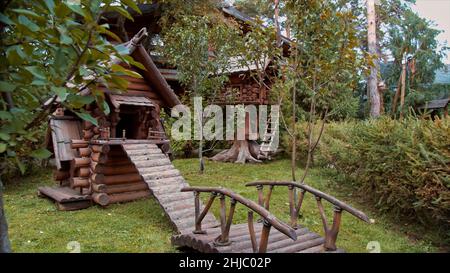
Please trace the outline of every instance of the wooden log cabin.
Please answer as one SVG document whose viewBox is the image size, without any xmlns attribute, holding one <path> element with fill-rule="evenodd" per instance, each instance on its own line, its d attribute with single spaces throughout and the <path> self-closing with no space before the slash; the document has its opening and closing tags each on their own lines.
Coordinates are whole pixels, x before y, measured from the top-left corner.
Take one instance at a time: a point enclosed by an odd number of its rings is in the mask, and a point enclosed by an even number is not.
<svg viewBox="0 0 450 273">
<path fill-rule="evenodd" d="M 118 94 L 104 86 L 99 87 L 105 94 L 106 101 L 111 109 L 110 114 L 105 114 L 95 102 L 86 106 L 85 110 L 97 120 L 98 126 L 88 121 L 82 120 L 73 113 L 62 108 L 57 100 L 52 106 L 55 110 L 49 120 L 49 128 L 47 134 L 47 147 L 53 151 L 56 169 L 54 173 L 54 179 L 60 183 L 58 187 L 45 187 L 39 188 L 39 195 L 53 199 L 60 210 L 71 210 L 84 208 L 90 206 L 92 202 L 104 206 L 113 203 L 130 201 L 151 195 L 147 186 L 131 158 L 136 156 L 140 159 L 146 157 L 148 167 L 160 167 L 152 171 L 164 171 L 164 162 L 171 162 L 168 158 L 171 152 L 169 143 L 160 114 L 163 109 L 167 109 L 181 103 L 178 98 L 163 77 L 144 48 L 141 43 L 147 34 L 144 28 L 129 42 L 124 45 L 129 48 L 131 56 L 145 67 L 145 71 L 134 67 L 126 67 L 140 74 L 143 78 L 123 77 L 129 82 L 127 92 Z M 125 144 L 131 147 L 132 151 L 124 151 Z M 89 94 L 89 90 L 85 89 L 79 95 Z"/>
</svg>

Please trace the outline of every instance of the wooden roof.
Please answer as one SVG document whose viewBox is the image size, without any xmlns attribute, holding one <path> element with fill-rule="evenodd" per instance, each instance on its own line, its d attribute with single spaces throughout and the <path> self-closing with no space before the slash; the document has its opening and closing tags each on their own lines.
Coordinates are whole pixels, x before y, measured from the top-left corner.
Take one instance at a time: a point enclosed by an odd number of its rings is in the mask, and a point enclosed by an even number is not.
<svg viewBox="0 0 450 273">
<path fill-rule="evenodd" d="M 427 102 L 423 105 L 418 108 L 419 109 L 440 109 L 445 108 L 448 106 L 449 102 L 450 99 L 448 98 L 446 99 L 433 100 L 428 102 Z"/>
<path fill-rule="evenodd" d="M 110 99 L 115 108 L 120 108 L 121 105 L 145 106 L 149 107 L 153 107 L 154 105 L 150 99 L 146 97 L 142 96 L 135 96 L 119 95 L 109 94 Z"/>
<path fill-rule="evenodd" d="M 144 47 L 140 43 L 136 48 L 131 55 L 134 59 L 142 64 L 145 68 L 145 70 L 139 70 L 139 72 L 152 86 L 155 90 L 161 97 L 164 101 L 168 107 L 173 107 L 177 105 L 181 104 L 181 102 L 175 93 L 169 85 L 166 80 L 161 73 Z"/>
</svg>

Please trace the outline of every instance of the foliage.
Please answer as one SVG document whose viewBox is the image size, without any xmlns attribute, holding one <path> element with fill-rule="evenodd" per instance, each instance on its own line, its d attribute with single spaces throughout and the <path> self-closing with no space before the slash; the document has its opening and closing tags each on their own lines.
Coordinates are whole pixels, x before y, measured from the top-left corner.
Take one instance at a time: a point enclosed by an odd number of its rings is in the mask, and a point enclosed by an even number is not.
<svg viewBox="0 0 450 273">
<path fill-rule="evenodd" d="M 322 163 L 334 168 L 351 181 L 352 185 L 378 208 L 398 215 L 402 215 L 427 224 L 433 224 L 444 232 L 448 230 L 450 211 L 450 187 L 449 172 L 450 154 L 449 149 L 450 119 L 432 121 L 412 118 L 399 121 L 384 117 L 380 119 L 362 122 L 346 122 L 329 124 L 319 148 L 319 153 L 318 157 Z"/>
<path fill-rule="evenodd" d="M 285 11 L 291 22 L 293 36 L 297 41 L 288 60 L 288 68 L 285 72 L 287 86 L 295 87 L 297 91 L 297 101 L 300 106 L 296 116 L 306 117 L 311 104 L 315 100 L 317 112 L 322 112 L 327 108 L 331 108 L 334 100 L 339 100 L 341 93 L 349 94 L 354 88 L 358 80 L 358 70 L 362 65 L 362 61 L 357 53 L 357 39 L 355 31 L 355 19 L 352 10 L 331 1 L 287 1 Z M 282 101 L 289 104 L 291 94 L 287 93 Z"/>
<path fill-rule="evenodd" d="M 212 17 L 204 16 L 187 15 L 182 17 L 163 32 L 163 44 L 160 49 L 163 54 L 169 63 L 177 67 L 180 82 L 187 87 L 187 91 L 192 95 L 201 96 L 213 96 L 223 85 L 228 77 L 222 72 L 226 71 L 233 48 L 232 42 L 236 37 L 237 33 L 226 25 L 213 19 Z"/>
<path fill-rule="evenodd" d="M 268 73 L 273 70 L 269 69 L 271 66 L 275 71 L 278 65 L 277 61 L 282 57 L 282 49 L 277 44 L 277 33 L 275 28 L 271 26 L 263 27 L 263 19 L 256 17 L 250 31 L 245 31 L 241 29 L 242 32 L 239 39 L 235 40 L 235 57 L 238 57 L 240 67 L 255 67 L 256 69 L 250 71 L 250 75 L 262 88 L 266 83 L 268 81 L 272 81 L 272 76 Z"/>
<path fill-rule="evenodd" d="M 46 150 L 31 151 L 38 148 L 43 138 L 43 126 L 53 102 L 58 98 L 65 109 L 76 112 L 82 119 L 93 120 L 90 116 L 82 110 L 84 105 L 97 102 L 105 112 L 109 111 L 104 99 L 104 94 L 96 89 L 98 82 L 115 89 L 126 90 L 127 82 L 119 78 L 119 75 L 128 74 L 136 77 L 135 73 L 116 65 L 109 66 L 114 57 L 124 63 L 135 64 L 124 46 L 111 44 L 106 38 L 120 40 L 117 36 L 110 31 L 108 25 L 99 23 L 104 12 L 117 12 L 128 18 L 132 19 L 126 8 L 130 8 L 140 12 L 135 2 L 126 0 L 82 1 L 78 4 L 72 4 L 68 1 L 48 0 L 45 1 L 9 1 L 2 7 L 0 15 L 2 39 L 1 38 L 0 71 L 0 154 L 4 163 L 12 161 L 17 163 L 21 171 L 25 171 L 25 161 L 31 156 L 40 159 L 50 155 Z M 87 88 L 91 91 L 89 96 L 81 96 L 77 93 Z M 2 173 L 6 166 L 2 164 Z"/>
<path fill-rule="evenodd" d="M 201 97 L 206 98 L 203 103 L 212 102 L 225 83 L 228 79 L 226 72 L 229 65 L 229 61 L 234 51 L 233 43 L 238 37 L 238 32 L 213 16 L 201 15 L 186 15 L 182 16 L 178 16 L 176 21 L 169 28 L 164 30 L 162 37 L 163 43 L 161 47 L 162 55 L 166 58 L 169 63 L 177 68 L 178 75 L 178 79 L 187 89 L 186 94 L 188 98 Z M 204 168 L 202 152 L 203 148 L 203 133 L 201 133 L 201 138 L 199 142 L 200 173 Z M 203 116 L 196 113 L 195 117 L 200 125 L 200 132 L 201 132 L 204 122 Z"/>
</svg>

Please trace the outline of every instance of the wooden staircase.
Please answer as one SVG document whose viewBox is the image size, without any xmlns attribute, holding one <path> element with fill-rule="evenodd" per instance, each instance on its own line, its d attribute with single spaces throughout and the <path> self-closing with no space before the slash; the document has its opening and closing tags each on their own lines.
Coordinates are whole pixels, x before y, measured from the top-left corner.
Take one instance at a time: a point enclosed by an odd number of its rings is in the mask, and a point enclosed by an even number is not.
<svg viewBox="0 0 450 273">
<path fill-rule="evenodd" d="M 194 198 L 194 194 L 187 192 L 181 192 L 182 188 L 189 186 L 180 173 L 173 165 L 168 157 L 164 155 L 162 151 L 154 144 L 122 144 L 123 149 L 142 177 L 154 197 L 163 209 L 176 229 L 181 232 L 193 226 L 195 222 L 194 207 L 195 209 Z M 208 213 L 205 217 L 205 226 L 210 227 L 219 226 L 213 214 Z"/>
</svg>

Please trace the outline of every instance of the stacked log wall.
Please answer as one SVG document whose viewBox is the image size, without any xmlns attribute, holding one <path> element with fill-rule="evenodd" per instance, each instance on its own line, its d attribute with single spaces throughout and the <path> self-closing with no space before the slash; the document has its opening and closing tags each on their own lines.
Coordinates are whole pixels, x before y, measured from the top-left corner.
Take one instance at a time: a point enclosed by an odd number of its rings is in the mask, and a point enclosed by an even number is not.
<svg viewBox="0 0 450 273">
<path fill-rule="evenodd" d="M 91 151 L 89 148 L 88 142 L 84 140 L 83 141 L 79 140 L 73 140 L 71 144 L 72 149 L 76 149 L 78 157 L 74 158 L 71 163 L 70 174 L 70 187 L 73 189 L 79 189 L 81 194 L 88 193 L 90 193 L 90 187 L 89 178 L 91 173 L 89 168 Z"/>
<path fill-rule="evenodd" d="M 150 196 L 150 192 L 147 185 L 142 178 L 134 166 L 120 146 L 92 146 L 94 150 L 100 151 L 94 155 L 91 165 L 91 169 L 93 174 L 91 177 L 92 187 L 95 193 L 101 194 L 106 194 L 108 197 L 108 204 L 132 201 L 141 198 Z"/>
</svg>

